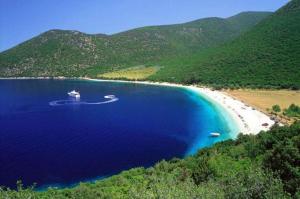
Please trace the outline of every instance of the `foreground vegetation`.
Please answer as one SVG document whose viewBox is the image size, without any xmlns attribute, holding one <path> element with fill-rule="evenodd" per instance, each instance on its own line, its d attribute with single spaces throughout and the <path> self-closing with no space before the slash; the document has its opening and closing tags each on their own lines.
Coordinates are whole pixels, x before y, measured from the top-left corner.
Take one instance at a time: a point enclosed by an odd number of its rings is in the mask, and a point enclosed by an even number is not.
<svg viewBox="0 0 300 199">
<path fill-rule="evenodd" d="M 118 175 L 93 183 L 82 183 L 74 188 L 66 189 L 50 189 L 44 192 L 36 192 L 29 188 L 25 189 L 20 186 L 18 191 L 2 188 L 0 191 L 0 198 L 15 199 L 22 198 L 215 198 L 300 198 L 300 123 L 296 123 L 288 127 L 274 127 L 268 132 L 262 132 L 257 135 L 240 135 L 235 141 L 231 140 L 226 141 L 216 144 L 212 147 L 200 150 L 196 155 L 182 159 L 174 159 L 170 161 L 162 161 L 150 168 L 138 168 L 125 171 Z"/>
</svg>

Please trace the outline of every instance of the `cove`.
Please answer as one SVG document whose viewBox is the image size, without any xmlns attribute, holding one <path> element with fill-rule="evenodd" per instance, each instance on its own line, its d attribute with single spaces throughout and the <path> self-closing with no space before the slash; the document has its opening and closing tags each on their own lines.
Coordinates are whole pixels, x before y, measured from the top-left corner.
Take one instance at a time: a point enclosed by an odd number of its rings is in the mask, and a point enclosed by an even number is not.
<svg viewBox="0 0 300 199">
<path fill-rule="evenodd" d="M 212 103 L 208 99 L 189 89 L 177 87 L 160 86 L 141 84 L 114 82 L 103 82 L 80 80 L 0 80 L 0 186 L 15 188 L 17 180 L 21 180 L 25 187 L 37 183 L 37 188 L 50 186 L 65 187 L 81 181 L 88 181 L 113 175 L 127 169 L 141 166 L 148 167 L 163 159 L 168 160 L 175 157 L 182 158 L 196 153 L 199 149 L 233 137 L 236 130 L 234 123 L 228 114 L 220 107 Z M 81 98 L 79 102 L 74 102 L 67 96 L 67 92 L 75 89 L 81 92 Z M 212 138 L 208 135 L 212 132 L 220 132 L 221 136 L 217 138 Z M 107 100 L 105 96 L 116 96 Z M 60 105 L 53 107 L 55 103 Z"/>
</svg>

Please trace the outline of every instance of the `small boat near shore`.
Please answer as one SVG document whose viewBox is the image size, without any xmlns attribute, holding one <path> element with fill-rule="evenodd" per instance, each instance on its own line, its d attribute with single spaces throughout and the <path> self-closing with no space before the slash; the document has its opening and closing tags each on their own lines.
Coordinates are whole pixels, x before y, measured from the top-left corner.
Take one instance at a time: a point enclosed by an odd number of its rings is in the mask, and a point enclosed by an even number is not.
<svg viewBox="0 0 300 199">
<path fill-rule="evenodd" d="M 68 95 L 71 97 L 80 98 L 80 93 L 74 90 L 70 92 L 68 92 Z"/>
<path fill-rule="evenodd" d="M 214 132 L 210 133 L 210 136 L 213 137 L 219 137 L 220 135 L 221 134 L 217 132 Z"/>
</svg>

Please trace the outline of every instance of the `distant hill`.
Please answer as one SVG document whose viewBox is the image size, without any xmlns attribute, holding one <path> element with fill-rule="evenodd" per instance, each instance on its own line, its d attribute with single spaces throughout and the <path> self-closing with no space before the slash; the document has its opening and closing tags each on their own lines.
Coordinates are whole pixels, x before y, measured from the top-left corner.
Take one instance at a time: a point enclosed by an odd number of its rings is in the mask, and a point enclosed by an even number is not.
<svg viewBox="0 0 300 199">
<path fill-rule="evenodd" d="M 205 49 L 219 45 L 236 38 L 242 33 L 246 32 L 260 21 L 271 14 L 268 12 L 245 12 L 226 19 L 218 18 L 206 18 L 182 24 L 159 26 L 154 26 L 135 29 L 110 36 L 101 34 L 91 35 L 82 33 L 77 31 L 59 30 L 50 30 L 36 37 L 0 54 L 0 76 L 55 76 L 59 75 L 72 76 L 81 76 L 87 73 L 92 75 L 96 73 L 100 73 L 130 66 L 153 64 L 159 63 L 161 60 L 174 58 L 178 56 L 182 56 L 201 51 Z"/>
<path fill-rule="evenodd" d="M 275 13 L 263 20 L 249 31 L 243 34 L 236 39 L 221 46 L 197 53 L 193 55 L 165 61 L 164 68 L 151 78 L 153 80 L 159 80 L 177 82 L 209 84 L 218 87 L 252 87 L 289 88 L 300 89 L 300 0 L 293 0 Z"/>
</svg>

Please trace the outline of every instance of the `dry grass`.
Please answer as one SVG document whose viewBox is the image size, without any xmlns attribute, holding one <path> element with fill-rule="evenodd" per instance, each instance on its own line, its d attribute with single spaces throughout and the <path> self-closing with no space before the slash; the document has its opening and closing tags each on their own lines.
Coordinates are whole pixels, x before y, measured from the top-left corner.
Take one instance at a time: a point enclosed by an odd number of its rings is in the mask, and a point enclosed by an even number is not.
<svg viewBox="0 0 300 199">
<path fill-rule="evenodd" d="M 154 67 L 136 66 L 138 67 L 133 67 L 116 71 L 111 72 L 98 75 L 98 78 L 115 79 L 125 79 L 123 78 L 130 80 L 143 80 L 152 75 L 156 73 L 159 69 L 159 67 Z"/>
<path fill-rule="evenodd" d="M 297 105 L 300 105 L 300 91 L 278 90 L 227 90 L 226 93 L 256 108 L 268 114 L 271 114 L 271 110 L 273 105 L 277 104 L 281 107 L 282 111 L 287 108 L 293 103 Z M 283 116 L 282 113 L 278 115 L 282 118 L 280 119 L 286 120 L 283 122 L 289 123 L 293 121 L 286 121 L 290 119 Z"/>
<path fill-rule="evenodd" d="M 235 97 L 247 103 L 248 104 L 265 111 L 269 108 L 270 109 L 273 105 L 278 104 L 282 109 L 286 108 L 293 103 L 299 105 L 300 105 L 300 91 L 278 90 L 229 90 L 226 92 Z"/>
</svg>

